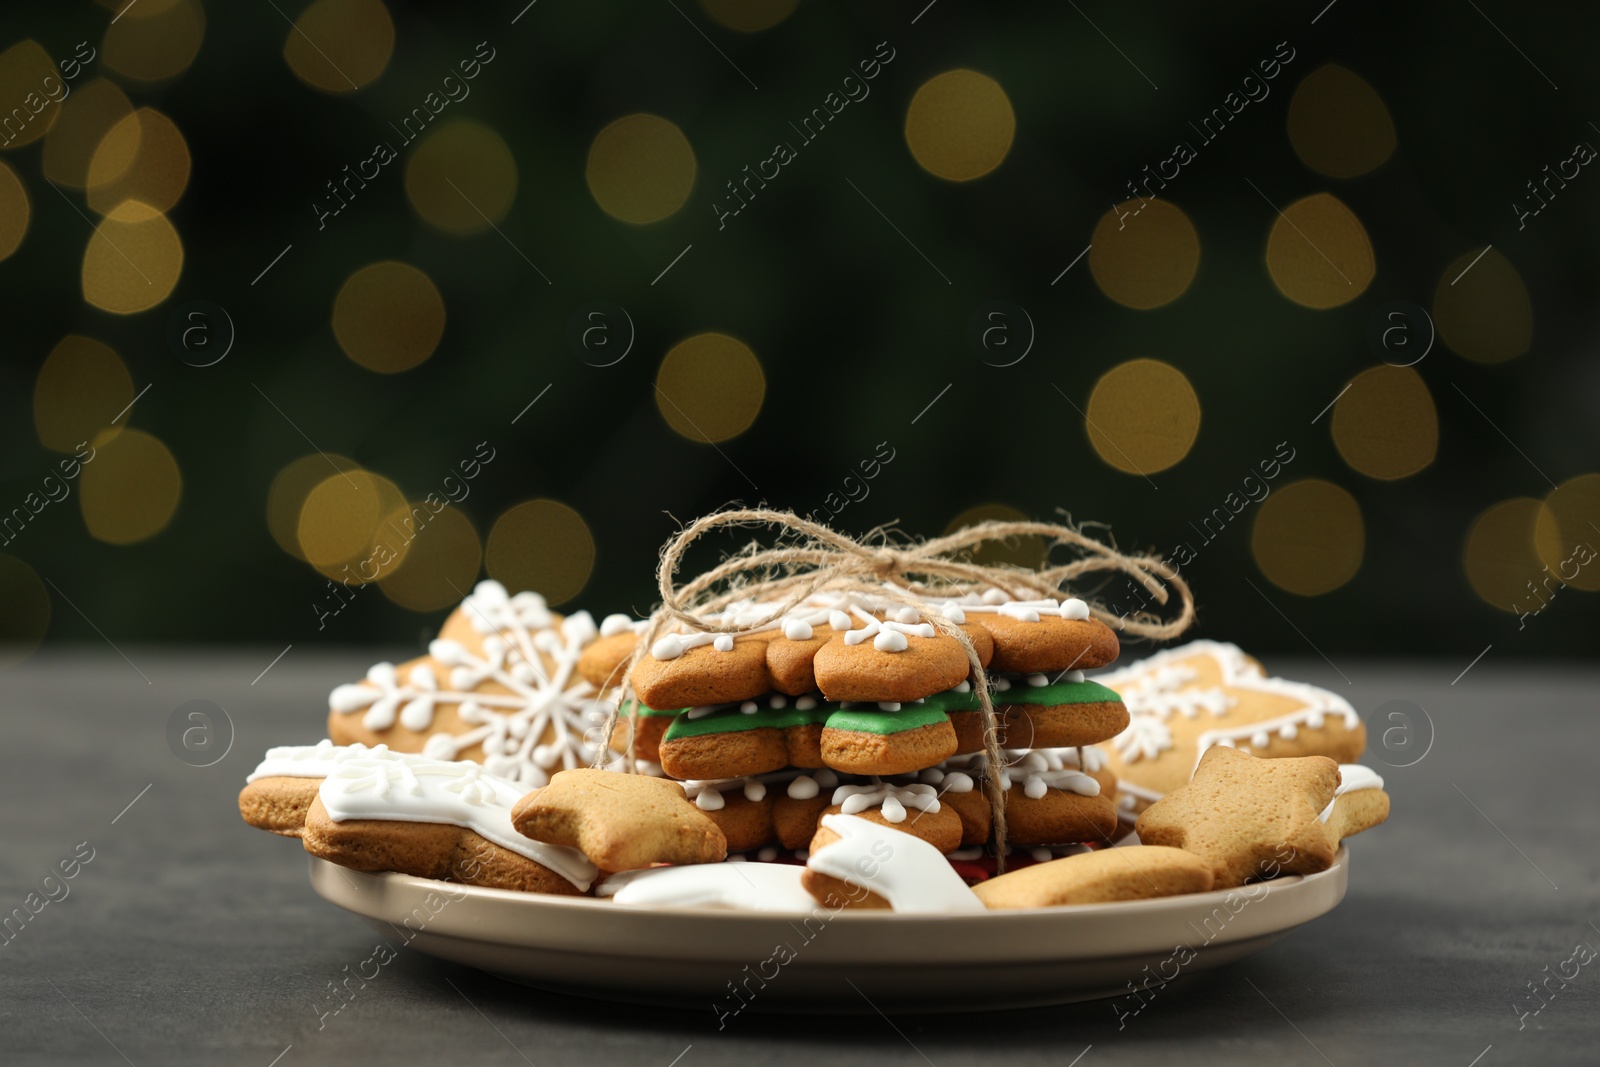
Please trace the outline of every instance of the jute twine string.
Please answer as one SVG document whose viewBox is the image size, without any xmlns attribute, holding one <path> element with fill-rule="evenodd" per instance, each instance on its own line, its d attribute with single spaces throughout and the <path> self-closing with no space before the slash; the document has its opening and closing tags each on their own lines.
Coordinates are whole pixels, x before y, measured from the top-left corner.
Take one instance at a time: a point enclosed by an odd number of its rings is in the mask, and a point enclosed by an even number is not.
<svg viewBox="0 0 1600 1067">
<path fill-rule="evenodd" d="M 1170 565 L 1151 555 L 1123 553 L 1067 524 L 987 521 L 932 540 L 895 542 L 890 531 L 879 527 L 858 540 L 788 511 L 738 507 L 697 518 L 664 546 L 657 573 L 661 601 L 620 673 L 619 689 L 596 762 L 605 758 L 622 709 L 633 707 L 632 670 L 671 623 L 699 632 L 738 634 L 765 628 L 819 592 L 855 593 L 917 609 L 938 633 L 958 641 L 968 657 L 984 727 L 984 788 L 992 810 L 998 869 L 1004 871 L 1006 847 L 1004 761 L 987 675 L 968 634 L 937 611 L 936 602 L 996 588 L 1017 600 L 1061 597 L 1064 583 L 1090 573 L 1124 573 L 1163 607 L 1174 589 L 1180 600 L 1177 616 L 1169 620 L 1150 612 L 1119 615 L 1090 604 L 1091 615 L 1123 633 L 1160 640 L 1181 634 L 1194 619 L 1193 597 L 1186 581 Z M 777 527 L 783 544 L 766 549 L 753 542 L 736 554 L 680 586 L 676 584 L 677 570 L 690 544 L 718 527 Z M 1080 553 L 1077 559 L 1032 570 L 1007 564 L 978 564 L 957 554 L 987 542 L 1037 536 Z M 731 605 L 754 600 L 762 607 L 771 606 L 764 616 L 730 619 L 722 612 Z M 637 771 L 632 743 L 636 715 L 631 709 L 627 769 Z"/>
</svg>

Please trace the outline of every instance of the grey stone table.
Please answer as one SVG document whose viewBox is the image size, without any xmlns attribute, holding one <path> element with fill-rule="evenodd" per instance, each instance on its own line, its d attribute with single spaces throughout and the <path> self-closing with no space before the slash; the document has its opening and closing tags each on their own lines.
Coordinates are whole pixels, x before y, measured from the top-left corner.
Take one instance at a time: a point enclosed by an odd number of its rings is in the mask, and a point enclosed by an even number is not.
<svg viewBox="0 0 1600 1067">
<path fill-rule="evenodd" d="M 358 649 L 332 654 L 293 650 L 261 676 L 276 652 L 182 652 L 123 646 L 123 651 L 43 652 L 0 675 L 0 914 L 55 895 L 0 947 L 0 1064 L 274 1064 L 633 1064 L 656 1067 L 762 1062 L 955 1065 L 996 1061 L 1089 1067 L 1116 1063 L 1436 1064 L 1450 1067 L 1600 1063 L 1600 960 L 1555 979 L 1580 942 L 1600 949 L 1600 774 L 1600 669 L 1479 663 L 1453 685 L 1462 663 L 1342 662 L 1309 661 L 1271 663 L 1278 672 L 1338 688 L 1366 715 L 1373 745 L 1367 761 L 1385 775 L 1394 806 L 1389 824 L 1352 841 L 1351 890 L 1340 908 L 1245 962 L 1173 982 L 1122 1028 L 1107 1002 L 983 1015 L 811 1018 L 741 1015 L 720 1032 L 712 1013 L 636 1009 L 532 991 L 405 951 L 341 1013 L 319 1022 L 317 1005 L 342 969 L 372 952 L 368 927 L 313 895 L 297 845 L 245 828 L 235 810 L 237 788 L 267 746 L 319 739 L 327 691 L 378 658 Z M 232 749 L 210 768 L 187 766 L 168 745 L 172 711 L 191 699 L 220 704 L 233 724 Z M 64 861 L 74 878 L 45 883 Z M 1530 981 L 1551 990 L 1535 1001 Z"/>
</svg>

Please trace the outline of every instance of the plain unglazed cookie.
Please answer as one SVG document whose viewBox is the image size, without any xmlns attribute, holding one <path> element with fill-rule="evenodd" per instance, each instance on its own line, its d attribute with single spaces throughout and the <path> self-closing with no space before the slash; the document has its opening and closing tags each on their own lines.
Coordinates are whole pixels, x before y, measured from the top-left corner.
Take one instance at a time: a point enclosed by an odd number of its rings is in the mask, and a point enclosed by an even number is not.
<svg viewBox="0 0 1600 1067">
<path fill-rule="evenodd" d="M 547 844 L 577 848 L 601 869 L 612 872 L 666 863 L 682 864 L 716 862 L 725 859 L 727 848 L 723 832 L 687 798 L 682 785 L 665 779 L 590 769 L 560 771 L 547 786 L 519 800 L 511 813 L 513 827 L 524 836 Z"/>
<path fill-rule="evenodd" d="M 1135 824 L 1141 843 L 1182 848 L 1204 858 L 1214 871 L 1216 888 L 1231 888 L 1281 873 L 1310 874 L 1326 869 L 1333 861 L 1337 845 L 1320 815 L 1333 801 L 1340 782 L 1339 764 L 1324 756 L 1274 759 L 1257 758 L 1231 748 L 1215 747 L 1206 751 L 1192 779 L 1145 810 Z"/>
<path fill-rule="evenodd" d="M 1107 665 L 1117 658 L 1120 646 L 1116 634 L 1107 625 L 1091 617 L 1086 603 L 1080 599 L 1016 601 L 993 598 L 987 603 L 965 603 L 960 606 L 968 619 L 979 622 L 992 635 L 995 651 L 990 665 L 994 671 L 1025 674 L 1042 673 L 1052 674 L 1071 669 L 1093 669 Z"/>
<path fill-rule="evenodd" d="M 667 709 L 737 702 L 758 697 L 772 689 L 772 680 L 766 665 L 766 647 L 770 634 L 719 634 L 713 641 L 684 648 L 688 640 L 673 634 L 658 640 L 634 668 L 630 679 L 640 701 L 652 708 Z"/>
<path fill-rule="evenodd" d="M 1234 747 L 1259 757 L 1290 758 L 1318 755 L 1353 764 L 1366 748 L 1366 730 L 1354 708 L 1339 695 L 1312 685 L 1264 676 L 1260 664 L 1232 644 L 1198 640 L 1098 676 L 1096 680 L 1119 693 L 1130 711 L 1129 725 L 1109 744 L 1111 768 L 1119 779 L 1122 809 L 1130 817 L 1188 780 L 1202 755 L 1213 746 Z"/>
<path fill-rule="evenodd" d="M 972 890 L 989 909 L 1013 909 L 1126 901 L 1208 891 L 1213 887 L 1214 875 L 1207 861 L 1181 849 L 1159 846 L 1133 846 L 1122 848 L 1102 849 L 1040 863 L 984 880 Z"/>
</svg>

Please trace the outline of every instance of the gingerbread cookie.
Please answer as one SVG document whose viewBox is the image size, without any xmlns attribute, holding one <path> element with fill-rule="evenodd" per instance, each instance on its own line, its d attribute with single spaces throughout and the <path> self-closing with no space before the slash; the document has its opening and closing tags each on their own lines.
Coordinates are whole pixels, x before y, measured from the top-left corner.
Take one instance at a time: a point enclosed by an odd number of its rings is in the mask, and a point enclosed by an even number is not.
<svg viewBox="0 0 1600 1067">
<path fill-rule="evenodd" d="M 1015 748 L 1040 748 L 1073 747 L 1107 741 L 1123 731 L 1129 724 L 1129 712 L 1117 693 L 1098 682 L 1086 680 L 1081 671 L 1069 670 L 1054 680 L 1042 673 L 1018 677 L 997 675 L 992 699 L 999 717 L 1005 746 Z"/>
<path fill-rule="evenodd" d="M 1214 871 L 1216 888 L 1230 888 L 1280 873 L 1311 874 L 1331 866 L 1337 846 L 1320 814 L 1332 803 L 1341 778 L 1338 764 L 1324 756 L 1261 759 L 1232 748 L 1218 746 L 1206 750 L 1191 780 L 1163 797 L 1140 815 L 1135 826 L 1141 843 L 1182 848 L 1204 858 Z"/>
<path fill-rule="evenodd" d="M 1318 818 L 1326 825 L 1335 846 L 1345 838 L 1385 822 L 1390 810 L 1390 798 L 1384 790 L 1384 779 L 1369 768 L 1356 764 L 1340 765 L 1340 781 L 1334 799 Z"/>
<path fill-rule="evenodd" d="M 954 729 L 944 711 L 918 704 L 894 705 L 879 704 L 874 707 L 845 707 L 829 715 L 820 736 L 820 752 L 823 763 L 836 770 L 854 774 L 891 775 L 913 771 L 936 764 L 955 754 L 959 747 Z"/>
<path fill-rule="evenodd" d="M 984 907 L 935 846 L 922 839 L 886 823 L 858 815 L 824 814 L 801 882 L 815 899 L 831 907 L 889 908 L 898 912 L 979 912 Z"/>
<path fill-rule="evenodd" d="M 1213 746 L 1234 747 L 1254 755 L 1277 759 L 1320 755 L 1351 764 L 1365 751 L 1366 731 L 1355 709 L 1340 696 L 1317 687 L 1264 676 L 1258 663 L 1233 645 L 1199 640 L 1099 676 L 1096 680 L 1120 693 L 1129 710 L 1130 723 L 1111 743 L 1111 768 L 1119 779 L 1120 805 L 1129 818 L 1187 781 L 1203 754 Z"/>
<path fill-rule="evenodd" d="M 491 773 L 537 789 L 555 770 L 591 765 L 602 750 L 602 734 L 611 706 L 597 699 L 596 688 L 576 675 L 576 660 L 598 631 L 585 611 L 562 619 L 549 611 L 536 593 L 509 595 L 497 581 L 481 582 L 447 621 L 440 637 L 429 645 L 429 655 L 398 666 L 383 662 L 371 668 L 362 682 L 338 686 L 330 695 L 329 737 L 338 744 L 387 745 L 391 750 L 420 753 L 442 760 L 470 759 L 484 764 Z"/>
<path fill-rule="evenodd" d="M 1091 617 L 1087 604 L 1082 599 L 1014 601 L 996 590 L 977 598 L 967 598 L 958 605 L 965 618 L 973 617 L 991 634 L 995 649 L 991 665 L 994 671 L 1021 674 L 1053 674 L 1072 669 L 1094 669 L 1111 663 L 1119 655 L 1119 642 L 1114 630 Z"/>
<path fill-rule="evenodd" d="M 757 850 L 775 840 L 773 813 L 775 799 L 768 785 L 781 787 L 794 771 L 773 775 L 750 776 L 728 779 L 685 781 L 682 786 L 686 795 L 723 833 L 729 853 Z"/>
<path fill-rule="evenodd" d="M 938 634 L 932 624 L 922 620 L 916 609 L 900 608 L 895 618 L 878 619 L 869 615 L 863 625 L 834 635 L 815 653 L 813 665 L 817 686 L 827 699 L 844 702 L 909 702 L 949 689 L 964 680 L 971 672 L 970 658 L 959 640 Z"/>
<path fill-rule="evenodd" d="M 740 702 L 761 696 L 773 688 L 766 662 L 767 635 L 758 633 L 739 635 L 700 633 L 689 635 L 673 634 L 660 638 L 635 666 L 630 679 L 640 701 L 651 708 L 664 709 Z"/>
<path fill-rule="evenodd" d="M 547 786 L 519 800 L 510 814 L 513 826 L 522 835 L 547 844 L 577 848 L 603 870 L 614 872 L 664 863 L 686 864 L 716 862 L 726 856 L 726 840 L 721 830 L 701 810 L 687 800 L 682 785 L 665 779 L 590 769 L 559 771 Z"/>
<path fill-rule="evenodd" d="M 578 659 L 576 667 L 577 673 L 602 694 L 621 683 L 624 669 L 638 642 L 641 628 L 647 624 L 636 622 L 625 615 L 614 614 L 605 618 L 600 624 L 598 637 L 584 648 Z"/>
<path fill-rule="evenodd" d="M 392 754 L 383 744 L 372 748 L 359 744 L 338 747 L 330 740 L 324 740 L 313 746 L 280 746 L 268 750 L 263 760 L 247 778 L 247 783 L 239 795 L 240 812 L 245 822 L 253 827 L 284 836 L 301 838 L 307 814 L 324 778 L 348 761 L 365 758 L 391 758 L 401 761 L 425 761 L 427 757 Z"/>
<path fill-rule="evenodd" d="M 809 695 L 791 699 L 783 694 L 768 694 L 758 700 L 686 709 L 670 721 L 658 746 L 659 760 L 668 775 L 685 779 L 731 778 L 774 771 L 787 766 L 816 767 L 824 762 L 820 750 L 824 723 L 838 708 Z"/>
<path fill-rule="evenodd" d="M 1008 832 L 1007 841 L 1016 846 L 1031 846 L 1096 841 L 1109 844 L 1118 822 L 1113 796 L 1095 776 L 1080 767 L 1076 749 L 1041 749 L 1024 752 L 1008 751 L 1003 781 Z"/>
<path fill-rule="evenodd" d="M 532 841 L 513 830 L 510 812 L 524 791 L 518 784 L 490 774 L 473 762 L 435 760 L 384 751 L 373 751 L 339 760 L 319 785 L 317 797 L 308 808 L 301 838 L 306 851 L 323 859 L 362 871 L 387 871 L 522 891 L 574 895 L 585 894 L 597 874 L 595 866 L 580 850 Z"/>
<path fill-rule="evenodd" d="M 1015 870 L 981 882 L 972 890 L 989 909 L 1031 908 L 1135 900 L 1207 891 L 1213 887 L 1214 875 L 1206 860 L 1180 849 L 1158 846 L 1134 846 L 1081 853 Z"/>
<path fill-rule="evenodd" d="M 774 798 L 773 811 L 773 829 L 780 843 L 787 849 L 800 850 L 807 848 L 815 834 L 820 816 L 831 805 L 833 792 L 840 785 L 840 776 L 830 769 L 822 768 L 795 777 L 787 783 L 782 794 Z"/>
</svg>

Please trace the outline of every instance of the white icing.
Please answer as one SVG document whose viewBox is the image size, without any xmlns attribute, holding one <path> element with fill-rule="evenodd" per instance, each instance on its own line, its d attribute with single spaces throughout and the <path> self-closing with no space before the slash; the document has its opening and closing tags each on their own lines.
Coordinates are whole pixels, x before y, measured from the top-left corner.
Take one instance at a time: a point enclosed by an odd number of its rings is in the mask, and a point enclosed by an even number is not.
<svg viewBox="0 0 1600 1067">
<path fill-rule="evenodd" d="M 746 799 L 757 803 L 765 798 L 767 789 L 764 779 L 771 779 L 772 775 L 758 777 L 753 776 L 725 779 L 701 780 L 689 780 L 681 783 L 687 796 L 703 811 L 714 811 L 724 809 L 726 802 L 724 794 L 736 790 L 741 790 Z M 786 772 L 774 772 L 780 777 Z"/>
<path fill-rule="evenodd" d="M 1084 620 L 1090 617 L 1088 605 L 1082 599 L 1070 598 L 1059 601 L 1051 598 L 1023 601 L 1011 600 L 1001 591 L 991 589 L 976 600 L 965 604 L 965 610 L 1000 614 L 1019 621 L 1028 622 L 1039 622 L 1043 616 L 1055 616 L 1070 620 Z"/>
<path fill-rule="evenodd" d="M 612 897 L 617 904 L 660 906 L 707 906 L 756 911 L 811 912 L 818 903 L 801 885 L 804 869 L 796 865 L 767 862 L 715 863 L 652 868 L 616 873 L 596 886 L 596 896 Z M 776 850 L 764 849 L 760 855 L 771 853 L 770 859 L 776 859 Z"/>
<path fill-rule="evenodd" d="M 975 787 L 975 782 L 968 773 L 958 770 L 949 770 L 939 767 L 931 767 L 918 772 L 917 777 L 919 782 L 937 787 L 939 793 L 960 793 L 971 792 Z"/>
<path fill-rule="evenodd" d="M 1031 799 L 1042 799 L 1051 788 L 1090 797 L 1099 796 L 1101 789 L 1098 781 L 1078 768 L 1077 750 L 1068 749 L 1041 749 L 1006 752 L 1009 760 L 1003 771 L 1002 788 L 1009 789 L 1014 785 L 1021 785 L 1025 796 Z"/>
<path fill-rule="evenodd" d="M 329 697 L 332 710 L 342 715 L 363 711 L 363 726 L 378 732 L 398 724 L 419 734 L 431 728 L 438 708 L 453 705 L 460 719 L 472 727 L 463 733 L 435 732 L 424 741 L 424 755 L 450 761 L 472 746 L 482 746 L 484 766 L 492 773 L 537 789 L 557 770 L 589 766 L 601 752 L 601 732 L 613 705 L 597 699 L 595 688 L 575 674 L 577 658 L 599 632 L 588 612 L 579 612 L 556 623 L 542 597 L 527 591 L 510 597 L 497 581 L 480 582 L 463 602 L 463 615 L 483 637 L 481 655 L 455 640 L 434 640 L 428 650 L 447 672 L 445 679 L 428 663 L 415 664 L 403 679 L 394 664 L 380 662 L 368 671 L 365 682 L 338 686 Z M 492 683 L 506 692 L 490 692 L 481 687 Z"/>
<path fill-rule="evenodd" d="M 810 624 L 800 619 L 793 619 L 785 621 L 783 635 L 788 639 L 798 641 L 805 641 L 814 638 L 814 629 Z"/>
<path fill-rule="evenodd" d="M 895 912 L 920 913 L 982 912 L 986 908 L 933 845 L 909 834 L 851 815 L 836 814 L 823 816 L 820 824 L 839 835 L 839 839 L 810 854 L 806 866 L 819 873 L 860 885 L 886 899 Z"/>
<path fill-rule="evenodd" d="M 881 809 L 884 819 L 897 824 L 906 820 L 908 807 L 929 814 L 936 814 L 941 810 L 937 792 L 932 785 L 924 784 L 898 785 L 890 783 L 873 782 L 865 784 L 840 785 L 834 792 L 830 803 L 841 806 L 843 814 L 852 815 L 876 807 Z"/>
<path fill-rule="evenodd" d="M 800 774 L 789 783 L 785 793 L 792 799 L 803 800 L 815 798 L 823 788 L 831 789 L 838 785 L 838 775 L 833 770 L 826 768 L 819 768 L 807 774 Z"/>
<path fill-rule="evenodd" d="M 1339 768 L 1341 776 L 1341 781 L 1335 792 L 1334 798 L 1321 813 L 1319 817 L 1325 824 L 1330 818 L 1337 799 L 1347 793 L 1368 790 L 1380 790 L 1384 788 L 1384 779 L 1369 767 L 1357 764 L 1341 764 Z"/>
<path fill-rule="evenodd" d="M 520 784 L 488 773 L 483 766 L 469 761 L 433 760 L 372 749 L 362 756 L 346 758 L 324 778 L 318 794 L 330 818 L 337 822 L 359 819 L 447 824 L 469 829 L 492 842 L 547 867 L 585 892 L 599 872 L 578 850 L 541 843 L 521 835 L 512 827 L 511 808 L 529 791 Z"/>
<path fill-rule="evenodd" d="M 613 636 L 628 631 L 637 631 L 638 625 L 628 616 L 624 614 L 610 614 L 600 624 L 599 631 L 602 636 Z"/>
<path fill-rule="evenodd" d="M 422 761 L 428 757 L 391 752 L 386 745 L 368 746 L 361 744 L 337 746 L 330 740 L 325 739 L 313 746 L 280 746 L 267 750 L 265 757 L 253 772 L 247 776 L 247 783 L 269 777 L 290 777 L 323 778 L 351 760 L 370 757 Z"/>
</svg>

